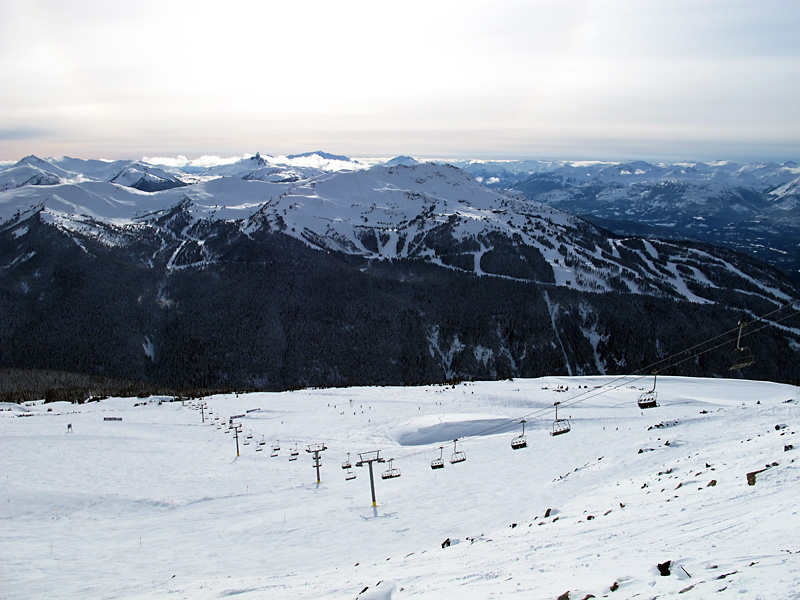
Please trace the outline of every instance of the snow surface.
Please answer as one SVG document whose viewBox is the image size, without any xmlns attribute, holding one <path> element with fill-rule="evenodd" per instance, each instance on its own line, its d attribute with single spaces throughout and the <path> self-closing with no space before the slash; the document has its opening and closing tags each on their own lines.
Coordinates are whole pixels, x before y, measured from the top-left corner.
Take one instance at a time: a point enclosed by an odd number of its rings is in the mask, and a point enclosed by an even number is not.
<svg viewBox="0 0 800 600">
<path fill-rule="evenodd" d="M 798 388 L 766 382 L 659 377 L 659 408 L 642 411 L 635 404 L 639 394 L 653 385 L 649 377 L 550 378 L 425 387 L 322 389 L 206 397 L 205 425 L 198 409 L 164 398 L 134 399 L 114 398 L 78 406 L 62 403 L 0 406 L 0 528 L 0 595 L 4 598 L 278 598 L 282 599 L 355 598 L 556 598 L 569 591 L 569 597 L 800 599 L 800 525 L 796 494 L 799 481 Z M 389 463 L 375 464 L 377 507 L 372 506 L 367 468 L 352 467 L 358 478 L 345 482 L 342 461 L 376 449 L 403 473 L 399 478 L 384 480 L 377 476 Z M 556 437 L 549 436 L 554 401 L 562 401 L 558 416 L 571 419 L 572 432 Z M 240 458 L 232 435 L 216 425 L 241 414 Z M 306 445 L 325 443 L 319 485 Z M 524 416 L 529 448 L 513 451 L 509 446 Z M 456 436 L 467 462 L 448 463 Z M 444 446 L 445 469 L 433 471 L 428 466 Z M 656 564 L 671 561 L 669 577 L 660 575 Z M 297 446 L 300 459 L 289 461 L 289 451 Z M 751 487 L 746 474 L 761 470 Z M 267 450 L 255 451 L 263 435 Z"/>
</svg>

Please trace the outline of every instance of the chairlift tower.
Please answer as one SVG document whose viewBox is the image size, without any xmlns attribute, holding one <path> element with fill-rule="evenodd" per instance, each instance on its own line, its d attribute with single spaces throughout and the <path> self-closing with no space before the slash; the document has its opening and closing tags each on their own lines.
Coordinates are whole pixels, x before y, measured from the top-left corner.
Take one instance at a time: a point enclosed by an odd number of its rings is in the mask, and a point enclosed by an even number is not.
<svg viewBox="0 0 800 600">
<path fill-rule="evenodd" d="M 320 453 L 328 448 L 322 443 L 318 444 L 312 444 L 307 446 L 306 451 L 311 454 L 314 461 L 314 466 L 316 470 L 317 480 L 317 484 L 321 483 L 320 468 Z"/>
<path fill-rule="evenodd" d="M 205 423 L 204 412 L 204 411 L 207 406 L 208 405 L 204 402 L 202 402 L 200 403 L 201 415 L 202 423 Z"/>
<path fill-rule="evenodd" d="M 359 467 L 363 467 L 365 463 L 368 465 L 369 470 L 372 501 L 372 506 L 377 507 L 374 481 L 373 468 L 372 466 L 373 462 L 382 463 L 386 460 L 380 457 L 380 450 L 366 452 L 359 453 L 359 459 L 354 466 Z"/>
<path fill-rule="evenodd" d="M 236 447 L 237 457 L 241 456 L 240 455 L 239 442 L 239 434 L 241 431 L 242 425 L 240 424 L 233 424 L 232 427 L 234 431 L 235 435 L 236 443 Z"/>
</svg>

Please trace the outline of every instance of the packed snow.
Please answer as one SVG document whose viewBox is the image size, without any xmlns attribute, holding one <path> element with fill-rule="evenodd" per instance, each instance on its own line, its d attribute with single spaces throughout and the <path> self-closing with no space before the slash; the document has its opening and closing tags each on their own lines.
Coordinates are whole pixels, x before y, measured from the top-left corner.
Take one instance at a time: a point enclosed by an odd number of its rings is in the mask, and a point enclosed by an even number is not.
<svg viewBox="0 0 800 600">
<path fill-rule="evenodd" d="M 800 524 L 796 496 L 799 481 L 798 388 L 767 382 L 659 377 L 657 387 L 659 408 L 640 410 L 636 398 L 654 385 L 652 378 L 632 377 L 557 377 L 425 387 L 316 389 L 207 397 L 200 401 L 174 402 L 169 398 L 112 398 L 80 405 L 61 403 L 0 406 L 0 487 L 2 491 L 0 585 L 2 598 L 278 598 L 282 599 L 525 598 L 800 598 Z M 360 452 L 378 451 L 387 462 L 373 464 L 377 505 L 373 507 L 367 466 L 356 467 Z M 572 424 L 570 433 L 551 437 L 554 402 L 561 402 L 558 415 Z M 324 443 L 319 482 L 307 447 Z M 520 434 L 524 417 L 528 448 L 511 450 L 510 439 Z M 389 458 L 402 476 L 382 480 Z M 226 425 L 234 415 L 241 426 L 238 442 Z M 454 439 L 468 460 L 453 465 Z M 430 462 L 442 455 L 446 467 L 432 471 Z"/>
</svg>

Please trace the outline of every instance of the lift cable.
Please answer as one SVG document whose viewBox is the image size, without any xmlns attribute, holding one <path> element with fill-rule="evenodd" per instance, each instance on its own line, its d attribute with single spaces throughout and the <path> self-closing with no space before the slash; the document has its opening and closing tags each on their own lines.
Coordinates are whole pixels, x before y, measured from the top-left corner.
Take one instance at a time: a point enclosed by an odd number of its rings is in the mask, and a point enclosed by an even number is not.
<svg viewBox="0 0 800 600">
<path fill-rule="evenodd" d="M 728 338 L 739 331 L 738 325 L 732 329 L 654 362 L 630 374 L 620 376 L 598 388 L 587 390 L 558 403 L 562 408 L 575 405 L 591 398 L 632 383 L 649 376 L 655 370 L 659 371 L 674 367 L 688 360 L 720 348 L 731 343 L 731 338 L 699 352 L 692 352 L 705 345 L 724 338 Z M 460 441 L 487 435 L 507 429 L 517 424 L 523 419 L 528 420 L 549 414 L 554 411 L 553 407 L 545 407 L 519 417 L 510 418 L 501 423 L 469 435 L 456 439 Z M 794 304 L 797 300 L 792 300 L 765 314 L 754 318 L 747 323 L 754 323 L 758 321 L 764 321 L 763 325 L 746 333 L 742 337 L 756 333 L 763 329 L 800 314 L 800 309 L 775 321 L 765 321 L 766 318 Z M 398 461 L 423 454 L 429 453 L 431 448 L 427 448 L 394 459 Z M 683 353 L 691 353 L 687 356 L 678 359 Z"/>
</svg>

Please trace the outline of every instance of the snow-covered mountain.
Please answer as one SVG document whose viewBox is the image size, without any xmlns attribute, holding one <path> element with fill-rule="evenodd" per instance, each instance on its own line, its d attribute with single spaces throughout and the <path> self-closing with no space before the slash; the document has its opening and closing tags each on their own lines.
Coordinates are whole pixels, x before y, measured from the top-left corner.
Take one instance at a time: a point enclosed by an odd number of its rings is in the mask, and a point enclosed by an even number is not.
<svg viewBox="0 0 800 600">
<path fill-rule="evenodd" d="M 757 257 L 800 280 L 800 169 L 795 162 L 740 164 L 724 161 L 709 163 L 687 162 L 668 164 L 654 164 L 642 161 L 624 163 L 504 161 L 456 163 L 475 176 L 486 185 L 498 189 L 516 189 L 532 199 L 582 217 L 622 235 L 644 235 L 648 237 L 703 240 L 718 245 L 724 245 Z"/>
<path fill-rule="evenodd" d="M 651 376 L 521 379 L 442 386 L 321 389 L 205 397 L 202 413 L 198 402 L 173 402 L 170 397 L 112 398 L 80 405 L 58 403 L 0 406 L 0 528 L 2 595 L 5 599 L 166 598 L 316 600 L 322 598 L 361 600 L 528 598 L 551 600 L 606 598 L 678 600 L 800 598 L 800 521 L 797 517 L 797 488 L 800 483 L 798 387 L 746 380 L 658 377 L 658 408 L 639 410 L 636 399 L 654 385 Z M 560 402 L 559 417 L 570 420 L 571 432 L 551 437 L 555 402 Z M 357 467 L 361 452 L 387 461 L 372 464 L 376 502 L 373 506 L 368 466 Z M 526 449 L 510 449 L 525 417 Z M 322 446 L 319 483 L 311 451 Z M 227 423 L 236 415 L 241 428 L 237 441 Z M 464 451 L 465 461 L 451 465 L 453 450 Z M 430 463 L 442 455 L 444 468 L 433 470 Z"/>
<path fill-rule="evenodd" d="M 186 185 L 184 174 L 174 170 L 168 170 L 138 161 L 114 161 L 84 160 L 67 157 L 49 159 L 45 160 L 34 156 L 29 156 L 12 165 L 0 170 L 0 192 L 32 185 L 45 186 L 93 181 L 105 181 L 147 192 L 153 192 Z"/>
<path fill-rule="evenodd" d="M 572 216 L 521 196 L 486 188 L 468 174 L 452 166 L 427 163 L 323 172 L 314 167 L 285 169 L 259 155 L 235 163 L 209 168 L 201 182 L 154 195 L 86 179 L 85 172 L 93 172 L 98 180 L 116 171 L 116 167 L 84 169 L 74 181 L 41 189 L 24 187 L 6 192 L 0 215 L 20 219 L 36 210 L 41 218 L 73 233 L 92 234 L 109 245 L 121 245 L 126 237 L 138 237 L 143 227 L 163 232 L 163 215 L 181 213 L 182 230 L 171 234 L 176 250 L 165 262 L 170 266 L 210 265 L 216 258 L 206 249 L 189 261 L 183 253 L 204 241 L 193 230 L 219 221 L 236 222 L 241 234 L 248 235 L 259 229 L 276 230 L 317 248 L 377 259 L 419 259 L 478 275 L 493 275 L 551 283 L 581 290 L 662 292 L 700 302 L 710 301 L 692 290 L 707 286 L 708 276 L 696 274 L 693 266 L 709 259 L 703 250 L 686 251 L 683 245 L 670 242 L 612 238 Z M 119 184 L 122 178 L 118 172 L 109 182 Z M 162 259 L 165 248 L 158 247 Z M 73 158 L 66 164 L 76 166 Z"/>
<path fill-rule="evenodd" d="M 583 220 L 514 192 L 491 189 L 455 166 L 429 163 L 371 167 L 335 156 L 315 153 L 280 158 L 257 155 L 180 178 L 180 187 L 150 192 L 121 184 L 130 181 L 103 161 L 42 161 L 38 168 L 61 164 L 58 184 L 11 187 L 0 194 L 0 251 L 4 312 L 15 315 L 4 330 L 10 345 L 3 364 L 66 369 L 66 350 L 55 353 L 45 348 L 70 346 L 78 324 L 95 309 L 105 324 L 96 341 L 96 356 L 84 358 L 83 372 L 110 372 L 124 377 L 175 381 L 182 369 L 209 377 L 202 385 L 245 384 L 272 388 L 305 384 L 417 382 L 443 379 L 596 372 L 609 373 L 657 359 L 678 326 L 686 334 L 698 326 L 726 331 L 737 322 L 781 310 L 800 297 L 797 286 L 767 266 L 727 250 L 686 242 L 613 236 Z M 755 367 L 762 376 L 786 380 L 783 364 L 798 356 L 800 328 L 792 320 L 779 332 L 762 333 L 763 354 L 776 357 Z M 190 350 L 200 354 L 188 362 L 181 355 L 188 340 L 204 340 L 225 335 L 231 347 L 223 359 L 201 345 Z M 712 366 L 696 363 L 691 374 L 721 374 L 726 359 L 721 355 Z M 64 321 L 64 330 L 51 326 L 69 303 L 85 308 Z M 606 169 L 608 179 L 645 169 L 645 164 Z M 20 336 L 31 338 L 37 352 L 10 342 Z M 251 349 L 247 359 L 234 353 L 241 342 Z"/>
</svg>

